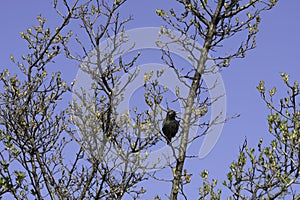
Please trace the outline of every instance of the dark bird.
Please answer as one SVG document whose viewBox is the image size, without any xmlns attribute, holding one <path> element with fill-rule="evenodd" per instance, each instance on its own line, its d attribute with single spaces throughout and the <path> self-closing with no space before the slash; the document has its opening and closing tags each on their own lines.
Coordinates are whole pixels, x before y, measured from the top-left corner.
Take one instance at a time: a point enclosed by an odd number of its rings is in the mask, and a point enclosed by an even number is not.
<svg viewBox="0 0 300 200">
<path fill-rule="evenodd" d="M 167 144 L 170 144 L 171 140 L 176 134 L 178 132 L 179 126 L 179 121 L 175 119 L 177 113 L 173 110 L 168 110 L 165 120 L 164 119 L 162 130 L 167 140 Z"/>
</svg>

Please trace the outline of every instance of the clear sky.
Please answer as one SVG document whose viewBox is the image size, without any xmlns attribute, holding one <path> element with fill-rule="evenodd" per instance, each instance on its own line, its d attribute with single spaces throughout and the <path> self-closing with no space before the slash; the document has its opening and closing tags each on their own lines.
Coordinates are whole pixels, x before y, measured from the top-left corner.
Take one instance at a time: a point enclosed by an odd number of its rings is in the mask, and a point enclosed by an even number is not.
<svg viewBox="0 0 300 200">
<path fill-rule="evenodd" d="M 279 0 L 278 4 L 273 10 L 263 13 L 258 35 L 257 36 L 257 48 L 248 53 L 245 59 L 234 60 L 229 67 L 225 69 L 221 72 L 226 90 L 227 100 L 227 115 L 232 116 L 239 113 L 241 117 L 231 120 L 225 124 L 222 134 L 218 142 L 209 155 L 202 159 L 196 159 L 186 165 L 199 172 L 193 176 L 193 179 L 198 179 L 198 173 L 204 169 L 209 169 L 211 178 L 220 178 L 220 184 L 224 179 L 226 174 L 229 170 L 228 167 L 233 159 L 237 157 L 239 147 L 246 136 L 248 140 L 248 144 L 256 146 L 257 142 L 260 137 L 267 137 L 267 117 L 268 111 L 262 101 L 256 88 L 260 80 L 265 80 L 266 86 L 270 88 L 275 85 L 282 86 L 280 72 L 285 72 L 290 75 L 290 80 L 300 80 L 300 68 L 298 60 L 300 56 L 299 45 L 300 47 L 300 26 L 299 22 L 300 16 L 300 0 L 291 0 L 287 1 Z M 14 71 L 14 67 L 10 61 L 9 56 L 14 54 L 16 58 L 22 54 L 26 53 L 26 44 L 20 37 L 20 32 L 36 24 L 36 15 L 41 14 L 48 19 L 50 25 L 53 26 L 60 21 L 56 18 L 54 10 L 51 7 L 50 1 L 30 0 L 16 1 L 18 0 L 11 0 L 0 2 L 0 24 L 1 28 L 0 37 L 0 70 L 7 68 Z M 145 27 L 160 27 L 163 23 L 155 13 L 155 8 L 169 8 L 174 6 L 174 1 L 166 0 L 129 0 L 122 9 L 123 15 L 132 15 L 135 20 L 128 24 L 127 29 Z M 76 67 L 72 66 L 63 66 L 62 71 L 64 77 L 70 80 L 76 76 Z M 193 193 L 197 194 L 197 185 L 195 184 L 190 188 Z M 169 194 L 169 184 L 166 193 Z"/>
</svg>

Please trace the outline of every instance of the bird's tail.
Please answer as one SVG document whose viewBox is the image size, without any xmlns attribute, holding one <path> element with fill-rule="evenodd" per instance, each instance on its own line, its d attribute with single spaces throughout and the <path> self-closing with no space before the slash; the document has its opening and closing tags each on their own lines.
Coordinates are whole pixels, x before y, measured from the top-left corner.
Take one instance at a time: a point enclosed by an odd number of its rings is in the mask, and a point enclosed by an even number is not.
<svg viewBox="0 0 300 200">
<path fill-rule="evenodd" d="M 167 138 L 166 137 L 167 141 L 167 145 L 170 145 L 171 141 L 171 139 Z"/>
</svg>

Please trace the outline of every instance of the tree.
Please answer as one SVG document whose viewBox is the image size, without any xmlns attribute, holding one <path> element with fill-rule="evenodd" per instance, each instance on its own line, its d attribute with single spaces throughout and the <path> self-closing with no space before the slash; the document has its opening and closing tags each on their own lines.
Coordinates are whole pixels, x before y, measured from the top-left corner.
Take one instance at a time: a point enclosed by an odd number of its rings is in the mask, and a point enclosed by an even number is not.
<svg viewBox="0 0 300 200">
<path fill-rule="evenodd" d="M 63 21 L 61 25 L 54 29 L 46 27 L 46 19 L 38 15 L 38 25 L 21 33 L 21 37 L 28 43 L 29 53 L 18 62 L 12 55 L 11 59 L 18 68 L 21 74 L 11 76 L 7 69 L 1 73 L 1 83 L 4 89 L 0 95 L 0 139 L 1 143 L 0 160 L 0 197 L 8 196 L 17 199 L 122 199 L 127 195 L 138 200 L 146 191 L 141 183 L 150 178 L 158 179 L 155 173 L 147 170 L 156 168 L 155 164 L 146 166 L 143 162 L 149 155 L 148 151 L 162 140 L 159 124 L 163 119 L 161 103 L 166 91 L 159 86 L 158 77 L 162 75 L 163 71 L 140 74 L 134 63 L 139 59 L 140 52 L 128 60 L 121 57 L 131 48 L 125 49 L 121 46 L 127 42 L 125 24 L 133 19 L 123 18 L 118 10 L 127 0 L 112 1 L 98 0 L 77 1 L 53 0 L 54 8 Z M 157 14 L 172 28 L 182 33 L 179 37 L 166 27 L 160 32 L 171 39 L 169 43 L 158 42 L 163 52 L 162 60 L 177 74 L 180 81 L 190 86 L 188 96 L 182 96 L 178 88 L 177 99 L 183 101 L 185 109 L 180 125 L 181 142 L 179 147 L 170 144 L 176 163 L 169 163 L 173 173 L 170 199 L 179 199 L 178 192 L 187 199 L 184 188 L 191 180 L 191 173 L 183 167 L 187 157 L 187 145 L 207 133 L 208 128 L 217 123 L 224 123 L 217 118 L 212 121 L 203 121 L 209 108 L 217 99 L 205 98 L 204 91 L 210 90 L 202 83 L 204 73 L 212 73 L 229 66 L 231 60 L 235 58 L 244 58 L 247 51 L 256 47 L 255 37 L 258 32 L 261 12 L 268 10 L 275 6 L 276 0 L 227 1 L 223 0 L 213 1 L 197 0 L 191 1 L 176 0 L 182 7 L 181 12 L 157 10 Z M 257 157 L 254 150 L 245 144 L 241 149 L 239 159 L 231 165 L 227 180 L 223 184 L 233 192 L 232 199 L 261 198 L 276 198 L 282 195 L 290 195 L 295 199 L 299 198 L 292 185 L 298 184 L 298 159 L 299 111 L 297 107 L 296 98 L 299 94 L 298 84 L 289 85 L 287 75 L 283 74 L 283 79 L 290 90 L 289 97 L 282 100 L 280 109 L 273 105 L 272 98 L 276 90 L 270 90 L 271 102 L 266 97 L 263 81 L 258 88 L 272 113 L 268 119 L 271 132 L 275 138 L 270 147 L 263 148 L 262 139 L 259 144 Z M 59 72 L 49 73 L 53 64 L 60 54 L 78 64 L 82 73 L 91 80 L 88 90 L 77 85 L 76 80 L 69 85 L 62 79 Z M 144 76 L 144 100 L 148 107 L 143 112 L 135 108 L 122 114 L 117 108 L 123 98 L 125 90 L 137 76 Z M 193 69 L 182 75 L 182 71 L 176 64 L 169 49 L 174 41 L 190 54 L 190 59 L 196 64 Z M 216 190 L 217 180 L 208 181 L 208 170 L 201 173 L 204 185 L 200 189 L 200 198 L 220 199 L 221 190 Z M 227 52 L 226 43 L 238 35 L 244 38 L 234 52 Z M 201 126 L 203 132 L 189 139 L 189 133 L 192 126 Z M 74 99 L 67 107 L 62 107 L 66 94 L 72 94 Z M 80 24 L 81 30 L 65 30 L 72 27 L 72 23 Z M 203 46 L 195 46 L 195 41 L 203 41 Z M 215 64 L 209 68 L 205 65 L 211 60 Z M 78 45 L 82 51 L 74 51 L 74 45 Z M 123 82 L 120 77 L 124 75 L 129 78 Z M 72 148 L 72 157 L 65 155 Z M 277 165 L 283 159 L 284 165 Z M 108 41 L 103 45 L 102 40 Z"/>
<path fill-rule="evenodd" d="M 273 137 L 269 144 L 265 145 L 263 138 L 260 139 L 256 148 L 249 147 L 246 139 L 241 149 L 237 160 L 232 162 L 227 178 L 223 183 L 232 193 L 229 199 L 299 199 L 300 195 L 297 187 L 299 184 L 299 148 L 300 130 L 299 122 L 300 118 L 299 107 L 299 97 L 300 93 L 298 80 L 291 84 L 289 81 L 289 76 L 283 72 L 281 76 L 287 89 L 287 95 L 279 99 L 275 98 L 276 90 L 276 86 L 266 92 L 264 81 L 260 82 L 257 88 L 260 93 L 262 98 L 270 112 L 268 118 L 269 134 Z M 220 199 L 221 190 L 216 190 L 217 180 L 208 181 L 208 172 L 206 169 L 201 175 L 204 182 L 200 190 L 200 199 Z"/>
<path fill-rule="evenodd" d="M 95 198 L 122 199 L 126 193 L 133 198 L 138 198 L 141 194 L 145 193 L 145 188 L 136 185 L 147 178 L 146 173 L 149 168 L 141 163 L 147 158 L 147 149 L 156 144 L 158 140 L 157 134 L 153 134 L 160 128 L 153 122 L 158 112 L 156 108 L 151 109 L 152 104 L 151 97 L 147 99 L 149 107 L 149 111 L 140 113 L 136 110 L 121 113 L 117 108 L 122 100 L 126 88 L 139 73 L 138 67 L 132 70 L 139 56 L 139 52 L 128 62 L 123 61 L 122 55 L 129 51 L 131 47 L 129 49 L 122 47 L 127 40 L 124 24 L 132 20 L 131 17 L 122 20 L 118 8 L 127 1 L 126 0 L 110 2 L 103 0 L 98 1 L 89 1 L 81 6 L 79 11 L 73 18 L 80 21 L 84 37 L 76 36 L 76 42 L 82 50 L 82 55 L 72 52 L 74 44 L 70 45 L 64 45 L 66 55 L 69 59 L 77 61 L 83 75 L 89 80 L 84 80 L 89 84 L 87 88 L 82 88 L 80 84 L 72 88 L 74 99 L 70 104 L 70 126 L 76 127 L 68 130 L 73 139 L 79 144 L 81 149 L 89 163 L 90 167 L 84 167 L 85 170 L 84 177 L 89 177 L 81 182 L 84 186 L 85 190 L 82 197 L 86 195 L 90 198 Z M 121 82 L 121 76 L 128 76 L 128 80 Z M 134 122 L 132 122 L 130 113 L 134 115 Z M 86 35 L 89 42 L 82 42 L 86 40 Z M 78 180 L 82 178 L 82 176 L 78 176 Z M 107 42 L 101 43 L 104 39 Z M 93 188 L 94 192 L 89 188 Z"/>
<path fill-rule="evenodd" d="M 53 31 L 46 27 L 46 19 L 40 16 L 37 17 L 38 25 L 33 28 L 28 28 L 26 32 L 21 32 L 21 37 L 28 43 L 29 53 L 23 56 L 21 61 L 17 61 L 12 55 L 11 58 L 12 62 L 18 67 L 20 74 L 11 75 L 8 70 L 4 70 L 1 74 L 1 83 L 4 90 L 0 96 L 1 101 L 0 110 L 0 125 L 1 129 L 0 136 L 1 140 L 0 165 L 0 185 L 1 189 L 0 196 L 9 193 L 14 199 L 30 199 L 34 197 L 37 199 L 52 198 L 50 199 L 67 197 L 68 189 L 62 184 L 66 179 L 67 170 L 60 170 L 64 165 L 62 160 L 61 160 L 65 146 L 70 142 L 66 138 L 65 130 L 67 127 L 67 118 L 65 110 L 58 109 L 58 105 L 66 92 L 68 87 L 61 77 L 60 72 L 56 72 L 49 75 L 46 68 L 61 52 L 62 43 L 66 43 L 71 36 L 71 32 L 62 35 L 62 30 L 69 24 L 72 14 L 76 9 L 77 1 L 72 6 L 68 7 L 68 11 L 64 16 L 62 24 Z M 70 176 L 66 184 L 70 184 L 72 177 Z"/>
<path fill-rule="evenodd" d="M 115 74 L 121 71 L 125 73 L 132 67 L 138 55 L 126 64 L 120 56 L 118 64 L 112 63 L 112 57 L 121 54 L 119 46 L 127 40 L 124 34 L 124 24 L 131 19 L 119 20 L 118 8 L 127 0 L 108 2 L 104 0 L 71 2 L 54 0 L 53 4 L 54 8 L 63 21 L 62 25 L 52 30 L 46 26 L 46 19 L 38 16 L 38 25 L 21 33 L 21 37 L 27 42 L 30 53 L 22 57 L 22 61 L 16 61 L 12 55 L 11 59 L 15 64 L 22 75 L 10 75 L 8 70 L 4 70 L 1 74 L 1 79 L 4 89 L 0 96 L 1 100 L 0 111 L 1 140 L 2 146 L 0 154 L 0 189 L 0 196 L 9 195 L 16 199 L 102 199 L 121 199 L 126 193 L 136 198 L 146 191 L 141 187 L 137 188 L 136 184 L 145 179 L 145 169 L 138 164 L 140 153 L 157 142 L 157 136 L 150 135 L 152 124 L 146 114 L 137 114 L 134 132 L 137 136 L 133 138 L 127 131 L 130 127 L 127 114 L 120 115 L 116 114 L 115 106 L 121 98 L 114 98 L 123 92 L 116 90 L 118 78 Z M 64 54 L 69 58 L 82 63 L 81 69 L 96 80 L 92 85 L 93 95 L 91 99 L 85 91 L 78 91 L 73 88 L 75 81 L 69 85 L 63 81 L 58 71 L 48 75 L 49 69 L 57 57 Z M 89 58 L 88 49 L 77 33 L 75 39 L 73 30 L 65 32 L 66 27 L 80 20 L 82 30 L 88 35 L 89 42 L 95 50 L 97 61 L 95 65 L 83 59 Z M 83 56 L 73 56 L 69 43 L 74 44 L 72 37 L 82 48 Z M 66 92 L 73 92 L 77 101 L 70 102 L 69 108 L 60 106 L 64 102 Z M 109 38 L 113 48 L 107 52 L 98 45 L 103 38 Z M 105 153 L 117 149 L 117 154 L 121 159 L 109 160 Z M 74 149 L 73 156 L 65 156 L 69 148 Z M 138 137 L 142 134 L 149 134 L 149 137 Z"/>
<path fill-rule="evenodd" d="M 237 161 L 232 163 L 228 177 L 228 181 L 226 185 L 233 193 L 233 197 L 236 199 L 276 199 L 286 197 L 292 199 L 299 199 L 299 193 L 294 186 L 299 184 L 299 147 L 300 121 L 299 104 L 298 100 L 300 93 L 298 80 L 292 84 L 289 82 L 287 74 L 283 73 L 281 75 L 285 85 L 288 89 L 286 97 L 280 98 L 279 106 L 274 96 L 276 93 L 276 86 L 267 93 L 262 80 L 257 88 L 270 111 L 268 118 L 269 132 L 273 138 L 270 144 L 264 147 L 262 137 L 259 142 L 257 149 L 246 147 L 242 148 Z"/>
<path fill-rule="evenodd" d="M 179 75 L 178 78 L 187 84 L 190 79 L 192 81 L 187 98 L 178 96 L 179 99 L 184 99 L 184 113 L 182 123 L 182 129 L 180 133 L 182 137 L 178 155 L 176 157 L 176 164 L 173 169 L 174 173 L 172 184 L 172 190 L 170 194 L 170 199 L 178 199 L 178 191 L 183 191 L 183 185 L 186 184 L 184 177 L 184 163 L 187 157 L 186 151 L 188 143 L 192 141 L 188 139 L 191 126 L 199 125 L 199 119 L 202 117 L 193 113 L 196 108 L 202 108 L 209 103 L 200 101 L 201 97 L 202 79 L 204 73 L 208 73 L 229 66 L 231 60 L 235 58 L 244 58 L 247 51 L 255 48 L 256 44 L 255 38 L 258 31 L 258 26 L 260 22 L 260 16 L 261 12 L 272 9 L 276 4 L 276 0 L 267 1 L 253 0 L 249 1 L 221 0 L 216 1 L 192 0 L 177 0 L 178 4 L 182 5 L 182 11 L 176 11 L 172 9 L 168 11 L 158 9 L 157 13 L 171 29 L 163 28 L 162 33 L 171 38 L 171 42 L 160 44 L 163 51 L 162 60 L 177 72 L 180 72 L 180 68 L 173 61 L 172 56 L 169 50 L 172 43 L 178 43 L 186 51 L 191 55 L 190 58 L 195 64 L 194 68 L 185 75 Z M 229 40 L 235 38 L 238 34 L 246 37 L 241 41 L 234 52 L 227 52 L 224 48 Z M 206 65 L 208 60 L 212 60 L 216 64 L 208 69 Z M 203 46 L 199 47 L 191 40 L 203 41 Z M 172 29 L 178 30 L 181 34 L 178 38 L 173 34 Z M 205 127 L 214 125 L 212 123 L 208 123 Z M 203 135 L 208 128 L 204 128 Z M 210 102 L 216 101 L 211 99 Z"/>
</svg>

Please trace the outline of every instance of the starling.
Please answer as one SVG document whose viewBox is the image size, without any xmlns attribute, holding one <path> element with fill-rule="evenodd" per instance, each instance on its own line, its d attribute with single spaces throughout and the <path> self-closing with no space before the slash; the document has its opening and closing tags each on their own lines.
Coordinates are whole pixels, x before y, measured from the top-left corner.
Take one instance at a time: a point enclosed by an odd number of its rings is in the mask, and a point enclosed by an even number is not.
<svg viewBox="0 0 300 200">
<path fill-rule="evenodd" d="M 167 144 L 170 144 L 171 140 L 176 134 L 178 132 L 179 126 L 179 121 L 175 119 L 176 115 L 176 112 L 173 110 L 169 110 L 167 113 L 165 120 L 164 119 L 162 130 L 167 140 Z"/>
</svg>

